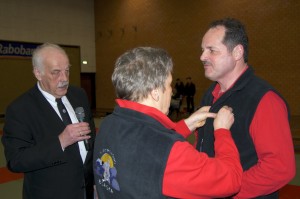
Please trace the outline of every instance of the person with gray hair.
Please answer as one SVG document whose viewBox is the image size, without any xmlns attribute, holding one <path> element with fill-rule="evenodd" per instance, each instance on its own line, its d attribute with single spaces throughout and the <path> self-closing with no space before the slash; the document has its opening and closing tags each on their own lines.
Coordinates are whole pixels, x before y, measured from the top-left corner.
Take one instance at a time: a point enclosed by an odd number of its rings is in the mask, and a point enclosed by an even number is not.
<svg viewBox="0 0 300 199">
<path fill-rule="evenodd" d="M 223 197 L 237 193 L 240 187 L 242 170 L 239 162 L 238 153 L 229 130 L 234 121 L 231 107 L 225 106 L 216 114 L 208 112 L 210 106 L 202 107 L 188 118 L 177 123 L 173 123 L 167 116 L 172 93 L 172 78 L 173 62 L 168 53 L 163 49 L 148 47 L 139 47 L 126 52 L 117 59 L 112 77 L 112 82 L 115 88 L 117 99 L 117 104 L 112 114 L 105 117 L 100 126 L 95 142 L 93 165 L 95 182 L 99 198 L 104 199 L 155 199 L 171 197 L 178 198 L 205 198 L 214 196 Z M 215 136 L 215 146 L 218 156 L 214 158 L 210 158 L 205 154 L 197 151 L 190 143 L 185 140 L 186 136 L 203 125 L 208 117 L 214 118 Z"/>
<path fill-rule="evenodd" d="M 95 136 L 95 127 L 87 96 L 83 89 L 69 85 L 69 78 L 70 66 L 69 59 L 65 51 L 57 44 L 46 43 L 37 47 L 33 53 L 32 61 L 33 65 L 33 72 L 38 82 L 29 90 L 16 99 L 7 107 L 4 126 L 4 133 L 2 137 L 8 169 L 13 172 L 20 172 L 24 173 L 23 189 L 23 199 L 41 199 L 45 198 L 62 199 L 68 198 L 77 199 L 93 199 L 94 182 L 92 166 L 93 143 Z M 75 107 L 80 107 L 84 109 L 85 117 L 80 119 L 76 117 Z"/>
</svg>

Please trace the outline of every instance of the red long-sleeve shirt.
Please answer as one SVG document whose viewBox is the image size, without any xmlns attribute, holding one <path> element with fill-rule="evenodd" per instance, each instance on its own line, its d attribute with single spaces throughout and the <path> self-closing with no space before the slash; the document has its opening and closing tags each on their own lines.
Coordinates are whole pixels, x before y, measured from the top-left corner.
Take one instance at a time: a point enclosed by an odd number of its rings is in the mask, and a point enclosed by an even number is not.
<svg viewBox="0 0 300 199">
<path fill-rule="evenodd" d="M 236 149 L 230 133 L 224 129 L 215 130 L 215 148 L 216 154 L 215 158 L 210 158 L 204 153 L 198 152 L 189 142 L 176 142 L 171 150 L 165 171 L 163 182 L 163 194 L 169 196 L 185 199 L 196 199 L 220 197 L 224 197 L 236 193 L 239 189 L 240 184 L 239 173 L 241 168 L 238 163 L 239 159 L 236 155 Z"/>
<path fill-rule="evenodd" d="M 223 129 L 219 129 L 214 132 L 215 136 L 215 144 L 216 158 L 210 158 L 204 153 L 199 152 L 188 142 L 183 142 L 179 141 L 174 144 L 170 152 L 163 178 L 163 185 L 162 189 L 164 195 L 182 199 L 197 199 L 219 197 L 227 196 L 236 193 L 240 189 L 242 170 L 237 149 L 232 138 L 230 131 Z M 120 107 L 129 108 L 146 114 L 154 118 L 167 128 L 173 129 L 186 137 L 191 133 L 183 120 L 175 124 L 165 115 L 157 109 L 133 102 L 118 99 L 117 102 Z"/>
<path fill-rule="evenodd" d="M 279 189 L 289 182 L 295 175 L 296 168 L 295 167 L 295 157 L 291 133 L 288 119 L 288 115 L 286 106 L 282 99 L 278 95 L 271 91 L 269 91 L 261 100 L 258 106 L 255 114 L 250 126 L 250 134 L 254 143 L 258 158 L 258 163 L 243 173 L 242 185 L 239 193 L 233 198 L 237 199 L 250 198 L 269 194 Z"/>
</svg>

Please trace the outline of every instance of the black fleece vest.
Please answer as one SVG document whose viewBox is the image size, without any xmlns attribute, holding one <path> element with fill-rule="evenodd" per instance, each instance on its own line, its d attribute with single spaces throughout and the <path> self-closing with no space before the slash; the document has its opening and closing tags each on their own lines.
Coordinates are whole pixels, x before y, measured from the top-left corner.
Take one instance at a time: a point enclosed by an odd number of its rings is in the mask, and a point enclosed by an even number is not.
<svg viewBox="0 0 300 199">
<path fill-rule="evenodd" d="M 94 162 L 95 183 L 97 187 L 97 191 L 100 199 L 139 199 L 143 198 L 152 199 L 159 199 L 166 198 L 162 193 L 162 184 L 164 172 L 170 151 L 175 141 L 181 140 L 184 141 L 183 137 L 171 130 L 166 129 L 157 121 L 153 118 L 139 112 L 124 108 L 116 107 L 113 113 L 109 116 L 105 118 L 101 125 L 95 141 Z"/>
<path fill-rule="evenodd" d="M 202 99 L 201 106 L 210 105 L 211 107 L 210 111 L 217 113 L 222 106 L 227 105 L 233 108 L 235 119 L 234 123 L 231 128 L 232 135 L 240 154 L 241 163 L 244 171 L 248 169 L 257 163 L 258 159 L 257 154 L 252 139 L 250 135 L 249 128 L 259 103 L 261 99 L 267 92 L 271 90 L 275 92 L 280 96 L 273 87 L 263 80 L 254 75 L 253 69 L 250 66 L 241 77 L 237 81 L 233 87 L 227 91 L 213 104 L 213 97 L 212 92 L 216 85 L 216 82 L 209 88 Z M 213 119 L 208 119 L 204 127 L 200 128 L 198 131 L 198 138 L 197 149 L 206 153 L 211 157 L 214 157 L 215 153 L 214 148 Z M 276 192 L 268 196 L 258 197 L 261 198 L 278 198 L 278 194 Z"/>
</svg>

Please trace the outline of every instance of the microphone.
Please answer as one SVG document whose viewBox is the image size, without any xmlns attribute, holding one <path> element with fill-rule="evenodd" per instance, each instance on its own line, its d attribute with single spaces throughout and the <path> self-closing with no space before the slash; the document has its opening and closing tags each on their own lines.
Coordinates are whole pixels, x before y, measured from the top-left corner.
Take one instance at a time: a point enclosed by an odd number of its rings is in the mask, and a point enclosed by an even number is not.
<svg viewBox="0 0 300 199">
<path fill-rule="evenodd" d="M 77 107 L 75 110 L 75 112 L 76 116 L 79 121 L 80 122 L 84 122 L 85 116 L 84 108 L 82 107 Z M 89 139 L 85 139 L 84 142 L 85 147 L 87 151 L 91 150 Z"/>
</svg>

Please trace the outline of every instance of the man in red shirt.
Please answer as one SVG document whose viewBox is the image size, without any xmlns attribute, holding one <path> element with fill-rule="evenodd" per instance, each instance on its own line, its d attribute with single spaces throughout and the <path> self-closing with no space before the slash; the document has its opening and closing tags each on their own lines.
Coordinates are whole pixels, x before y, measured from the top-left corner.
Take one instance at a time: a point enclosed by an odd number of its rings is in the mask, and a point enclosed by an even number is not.
<svg viewBox="0 0 300 199">
<path fill-rule="evenodd" d="M 236 19 L 227 18 L 225 19 L 216 21 L 211 24 L 202 41 L 202 54 L 200 58 L 203 63 L 204 67 L 205 76 L 214 82 L 202 99 L 201 106 L 211 106 L 210 111 L 215 113 L 225 104 L 233 108 L 235 116 L 235 122 L 231 129 L 232 134 L 240 154 L 241 163 L 244 170 L 241 189 L 239 193 L 233 197 L 237 199 L 248 198 L 278 199 L 278 190 L 289 182 L 295 175 L 295 159 L 291 134 L 288 119 L 289 113 L 286 102 L 274 88 L 269 84 L 255 75 L 252 67 L 248 65 L 248 38 L 244 26 Z M 215 154 L 213 143 L 213 130 L 212 121 L 208 120 L 203 128 L 199 129 L 197 149 L 206 153 L 213 158 Z"/>
</svg>

